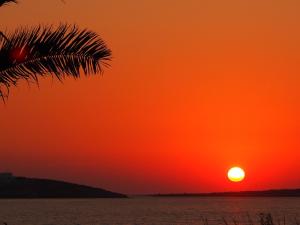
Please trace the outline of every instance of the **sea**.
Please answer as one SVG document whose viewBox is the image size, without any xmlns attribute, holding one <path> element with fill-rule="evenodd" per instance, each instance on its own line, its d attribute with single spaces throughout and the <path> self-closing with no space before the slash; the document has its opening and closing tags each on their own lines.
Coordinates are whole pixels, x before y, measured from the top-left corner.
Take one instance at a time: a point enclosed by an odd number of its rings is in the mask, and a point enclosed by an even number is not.
<svg viewBox="0 0 300 225">
<path fill-rule="evenodd" d="M 258 224 L 262 215 L 272 214 L 273 224 L 278 225 L 299 225 L 300 219 L 300 198 L 283 197 L 202 197 L 133 197 L 126 199 L 32 199 L 0 200 L 0 224 L 17 225 L 253 225 Z"/>
</svg>

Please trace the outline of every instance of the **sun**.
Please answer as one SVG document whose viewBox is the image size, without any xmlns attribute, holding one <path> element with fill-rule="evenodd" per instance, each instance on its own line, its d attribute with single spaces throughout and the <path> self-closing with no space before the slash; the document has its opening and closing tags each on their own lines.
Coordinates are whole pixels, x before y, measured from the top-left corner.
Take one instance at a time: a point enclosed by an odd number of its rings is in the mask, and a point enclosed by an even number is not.
<svg viewBox="0 0 300 225">
<path fill-rule="evenodd" d="M 245 173 L 243 169 L 239 167 L 234 167 L 229 170 L 227 176 L 228 174 L 228 179 L 233 182 L 241 182 L 245 177 Z"/>
</svg>

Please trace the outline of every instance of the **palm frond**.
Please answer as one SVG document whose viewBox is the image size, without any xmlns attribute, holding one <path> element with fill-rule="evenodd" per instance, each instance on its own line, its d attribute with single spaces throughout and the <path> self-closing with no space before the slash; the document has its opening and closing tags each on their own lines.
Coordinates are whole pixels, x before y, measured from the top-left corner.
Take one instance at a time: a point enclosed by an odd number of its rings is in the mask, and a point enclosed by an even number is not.
<svg viewBox="0 0 300 225">
<path fill-rule="evenodd" d="M 55 75 L 60 80 L 66 76 L 71 76 L 76 78 L 80 76 L 80 67 L 85 75 L 102 72 L 102 65 L 108 65 L 111 56 L 111 52 L 106 46 L 104 42 L 96 33 L 86 30 L 79 30 L 77 26 L 61 25 L 55 29 L 51 26 L 31 28 L 20 28 L 13 33 L 7 35 L 7 40 L 0 36 L 0 85 L 5 86 L 9 90 L 10 85 L 15 85 L 19 79 L 23 79 L 37 81 L 38 76 L 43 76 L 49 74 Z M 2 93 L 0 88 L 0 95 Z"/>
<path fill-rule="evenodd" d="M 17 0 L 0 0 L 0 7 L 7 4 L 12 3 L 17 3 Z"/>
</svg>

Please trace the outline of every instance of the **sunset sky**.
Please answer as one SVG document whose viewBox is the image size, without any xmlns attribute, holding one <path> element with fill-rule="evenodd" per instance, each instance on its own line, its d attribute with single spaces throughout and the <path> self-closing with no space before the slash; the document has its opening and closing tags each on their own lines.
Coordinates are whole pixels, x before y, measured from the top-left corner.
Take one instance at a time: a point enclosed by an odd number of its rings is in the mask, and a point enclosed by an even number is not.
<svg viewBox="0 0 300 225">
<path fill-rule="evenodd" d="M 105 74 L 76 80 L 69 78 L 62 83 L 51 77 L 41 80 L 39 87 L 22 82 L 12 89 L 7 104 L 0 103 L 0 171 L 12 171 L 15 175 L 58 179 L 95 186 L 124 193 L 159 193 L 229 191 L 300 187 L 300 75 L 300 1 L 294 0 L 137 0 L 66 0 L 66 5 L 59 0 L 19 0 L 20 4 L 0 8 L 1 30 L 8 32 L 19 26 L 31 26 L 42 24 L 76 23 L 82 28 L 88 28 L 99 33 L 113 51 L 112 67 L 105 69 Z M 233 166 L 240 166 L 245 169 L 246 177 L 242 183 L 233 183 L 227 180 L 227 170 Z"/>
</svg>

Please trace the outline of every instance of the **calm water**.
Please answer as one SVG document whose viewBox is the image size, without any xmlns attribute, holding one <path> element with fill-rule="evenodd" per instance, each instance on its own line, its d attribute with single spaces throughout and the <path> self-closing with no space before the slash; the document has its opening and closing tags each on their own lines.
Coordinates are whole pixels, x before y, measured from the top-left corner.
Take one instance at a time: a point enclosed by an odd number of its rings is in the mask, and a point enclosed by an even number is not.
<svg viewBox="0 0 300 225">
<path fill-rule="evenodd" d="M 286 225 L 292 224 L 295 225 L 295 218 L 300 219 L 300 198 L 225 198 L 218 197 L 214 198 L 143 198 L 121 199 L 96 199 L 90 200 L 86 199 L 56 200 L 0 200 L 0 224 L 5 221 L 10 225 L 73 225 L 77 224 L 86 225 L 104 225 L 108 224 L 115 225 L 184 225 L 194 225 L 199 224 L 203 225 L 201 217 L 208 218 L 209 225 L 223 225 L 221 218 L 225 217 L 231 225 L 233 217 L 241 223 L 243 222 L 248 225 L 247 212 L 256 222 L 258 213 L 263 212 L 271 212 L 274 216 L 276 222 L 285 216 L 287 219 Z"/>
</svg>

